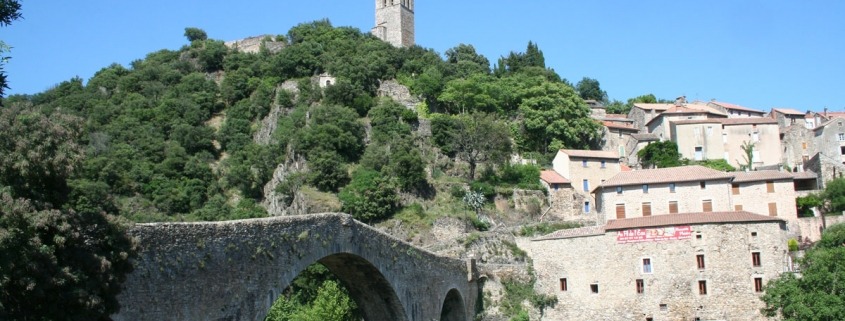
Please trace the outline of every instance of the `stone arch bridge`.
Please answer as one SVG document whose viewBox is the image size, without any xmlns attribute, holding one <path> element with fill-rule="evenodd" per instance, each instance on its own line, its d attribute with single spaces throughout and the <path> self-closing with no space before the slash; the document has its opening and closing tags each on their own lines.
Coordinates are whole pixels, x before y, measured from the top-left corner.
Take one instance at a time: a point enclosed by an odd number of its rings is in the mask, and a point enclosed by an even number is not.
<svg viewBox="0 0 845 321">
<path fill-rule="evenodd" d="M 117 321 L 160 320 L 242 320 L 259 321 L 264 319 L 272 304 L 299 273 L 315 262 L 323 263 L 343 282 L 362 311 L 366 320 L 415 320 L 467 321 L 473 318 L 480 289 L 475 280 L 473 263 L 438 256 L 410 245 L 354 220 L 346 214 L 317 214 L 224 222 L 138 224 L 129 232 L 139 240 L 140 251 L 134 270 L 128 277 L 119 298 L 121 312 L 111 317 Z"/>
</svg>

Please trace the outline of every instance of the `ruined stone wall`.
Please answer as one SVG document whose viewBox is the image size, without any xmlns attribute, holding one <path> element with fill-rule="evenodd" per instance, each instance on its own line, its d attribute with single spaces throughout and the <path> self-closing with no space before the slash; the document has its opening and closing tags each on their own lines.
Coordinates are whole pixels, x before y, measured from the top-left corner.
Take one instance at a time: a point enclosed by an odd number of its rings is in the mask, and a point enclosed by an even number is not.
<svg viewBox="0 0 845 321">
<path fill-rule="evenodd" d="M 342 281 L 367 318 L 373 320 L 425 320 L 440 319 L 449 291 L 457 289 L 464 302 L 451 302 L 450 320 L 471 320 L 478 289 L 464 261 L 440 257 L 391 237 L 341 214 L 313 215 L 223 222 L 138 224 L 131 232 L 140 244 L 140 253 L 118 299 L 122 307 L 120 313 L 111 317 L 116 321 L 161 320 L 263 320 L 271 305 L 298 274 L 312 263 L 319 262 L 325 265 Z"/>
<path fill-rule="evenodd" d="M 762 277 L 763 283 L 777 277 L 783 269 L 787 243 L 781 224 L 776 222 L 693 225 L 693 237 L 685 240 L 623 244 L 617 244 L 617 232 L 609 232 L 601 235 L 541 241 L 519 240 L 518 245 L 530 253 L 538 281 L 537 290 L 542 293 L 556 296 L 558 301 L 555 307 L 546 309 L 544 320 L 645 320 L 649 317 L 656 321 L 671 320 L 768 320 L 759 313 L 762 303 L 754 287 L 754 277 Z M 752 267 L 752 252 L 760 252 L 762 266 Z M 643 273 L 642 258 L 651 259 L 652 273 Z M 699 253 L 705 256 L 705 269 L 698 269 L 696 257 Z M 701 279 L 706 281 L 707 295 L 699 294 L 698 283 Z M 644 293 L 636 293 L 636 279 L 644 280 Z M 567 291 L 561 291 L 561 278 L 566 278 Z M 591 284 L 597 285 L 599 293 L 592 293 Z"/>
<path fill-rule="evenodd" d="M 556 189 L 550 186 L 546 182 L 541 182 L 548 190 L 548 204 L 550 208 L 545 217 L 549 219 L 553 219 L 568 221 L 577 221 L 598 222 L 597 211 L 594 202 L 590 199 L 586 198 L 584 195 L 573 190 L 572 186 L 567 184 L 560 184 Z M 590 212 L 585 212 L 584 201 L 590 201 Z"/>
<path fill-rule="evenodd" d="M 808 159 L 816 153 L 816 148 L 813 139 L 814 136 L 812 131 L 801 124 L 796 124 L 784 129 L 782 132 L 783 135 L 780 142 L 782 150 L 782 162 L 784 166 L 792 171 L 804 171 L 804 159 Z"/>
<path fill-rule="evenodd" d="M 411 94 L 409 89 L 395 80 L 386 80 L 381 82 L 377 92 L 378 96 L 389 97 L 400 104 L 411 110 L 415 110 L 416 106 L 422 101 Z"/>
</svg>

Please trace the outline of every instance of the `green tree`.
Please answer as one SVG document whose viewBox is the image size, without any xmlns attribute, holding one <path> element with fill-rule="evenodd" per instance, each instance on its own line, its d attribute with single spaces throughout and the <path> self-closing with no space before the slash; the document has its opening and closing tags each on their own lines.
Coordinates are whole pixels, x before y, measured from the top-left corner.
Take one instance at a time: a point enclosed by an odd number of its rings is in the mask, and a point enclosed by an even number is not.
<svg viewBox="0 0 845 321">
<path fill-rule="evenodd" d="M 576 89 L 582 99 L 587 100 L 594 100 L 599 102 L 603 102 L 607 101 L 607 94 L 605 91 L 601 90 L 600 85 L 598 80 L 586 77 L 585 77 L 576 84 Z"/>
<path fill-rule="evenodd" d="M 562 148 L 588 149 L 596 145 L 601 136 L 600 127 L 598 123 L 590 118 L 590 110 L 579 96 L 575 92 L 573 88 L 562 83 L 550 82 L 544 82 L 525 89 L 524 97 L 518 106 L 523 118 L 517 141 L 523 151 L 527 151 L 544 153 Z"/>
<path fill-rule="evenodd" d="M 845 224 L 839 224 L 831 227 L 823 233 L 822 240 L 806 252 L 805 256 L 798 261 L 801 271 L 801 278 L 797 277 L 792 273 L 783 273 L 779 278 L 769 281 L 765 288 L 765 293 L 761 298 L 765 305 L 761 312 L 769 317 L 779 317 L 785 321 L 814 320 L 845 320 L 845 262 Z"/>
<path fill-rule="evenodd" d="M 208 39 L 208 37 L 205 31 L 201 29 L 193 27 L 189 27 L 185 28 L 184 36 L 188 39 L 189 42 L 198 41 L 204 41 Z"/>
<path fill-rule="evenodd" d="M 658 168 L 675 167 L 683 165 L 680 154 L 676 143 L 672 141 L 666 141 L 651 143 L 637 153 L 640 163 L 643 168 Z"/>
<path fill-rule="evenodd" d="M 320 150 L 309 154 L 308 161 L 310 167 L 310 171 L 307 178 L 309 184 L 324 192 L 335 192 L 348 183 L 350 179 L 345 165 L 340 155 L 332 151 Z"/>
<path fill-rule="evenodd" d="M 799 217 L 813 217 L 814 215 L 813 209 L 819 207 L 823 204 L 822 200 L 820 196 L 816 194 L 810 194 L 803 197 L 797 197 L 796 200 L 797 213 Z"/>
<path fill-rule="evenodd" d="M 824 190 L 821 195 L 824 206 L 824 212 L 826 213 L 839 214 L 845 211 L 845 179 L 841 178 L 836 178 L 827 183 Z"/>
<path fill-rule="evenodd" d="M 22 16 L 20 12 L 21 4 L 16 0 L 0 0 L 0 26 L 8 26 L 15 20 L 20 19 Z M 5 89 L 8 89 L 7 76 L 3 70 L 6 62 L 11 58 L 5 55 L 5 52 L 10 51 L 11 47 L 10 47 L 2 41 L 0 41 L 0 106 L 2 106 L 2 99 L 4 95 Z"/>
<path fill-rule="evenodd" d="M 399 199 L 396 192 L 396 188 L 391 182 L 389 178 L 373 170 L 359 169 L 355 173 L 351 182 L 341 190 L 339 197 L 342 203 L 342 210 L 359 220 L 367 222 L 389 218 L 399 209 Z"/>
<path fill-rule="evenodd" d="M 471 45 L 463 44 L 459 44 L 458 46 L 449 49 L 445 52 L 446 62 L 452 65 L 455 69 L 458 77 L 465 78 L 475 74 L 490 74 L 490 61 L 485 57 L 477 53 L 475 48 Z"/>
<path fill-rule="evenodd" d="M 741 165 L 741 170 L 753 170 L 754 157 L 754 153 L 756 144 L 748 141 L 744 141 L 740 146 L 743 151 L 743 158 L 746 164 Z"/>
<path fill-rule="evenodd" d="M 692 161 L 688 163 L 691 165 L 699 165 L 721 171 L 730 172 L 736 170 L 736 168 L 729 164 L 726 160 L 722 159 L 715 159 L 717 160 L 712 160 Z"/>
<path fill-rule="evenodd" d="M 481 163 L 491 162 L 491 165 L 500 165 L 510 156 L 511 148 L 511 142 L 508 128 L 491 114 L 474 113 L 457 116 L 452 139 L 457 157 L 466 162 L 469 166 L 468 178 L 474 181 L 477 165 Z"/>
</svg>

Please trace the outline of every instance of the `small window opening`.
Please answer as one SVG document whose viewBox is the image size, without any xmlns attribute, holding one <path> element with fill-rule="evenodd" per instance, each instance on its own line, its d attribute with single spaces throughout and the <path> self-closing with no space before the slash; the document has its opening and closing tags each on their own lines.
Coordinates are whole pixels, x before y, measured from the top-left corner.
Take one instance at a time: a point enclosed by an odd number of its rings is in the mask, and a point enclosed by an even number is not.
<svg viewBox="0 0 845 321">
<path fill-rule="evenodd" d="M 594 283 L 590 285 L 591 292 L 595 294 L 599 293 L 599 287 L 597 283 Z"/>
<path fill-rule="evenodd" d="M 706 295 L 707 293 L 707 287 L 706 280 L 699 280 L 698 282 L 699 294 L 702 295 Z"/>
<path fill-rule="evenodd" d="M 636 290 L 638 294 L 640 294 L 644 293 L 644 280 L 642 279 L 637 279 L 636 282 Z"/>
<path fill-rule="evenodd" d="M 560 278 L 560 291 L 562 292 L 566 292 L 568 289 L 567 278 Z"/>
</svg>

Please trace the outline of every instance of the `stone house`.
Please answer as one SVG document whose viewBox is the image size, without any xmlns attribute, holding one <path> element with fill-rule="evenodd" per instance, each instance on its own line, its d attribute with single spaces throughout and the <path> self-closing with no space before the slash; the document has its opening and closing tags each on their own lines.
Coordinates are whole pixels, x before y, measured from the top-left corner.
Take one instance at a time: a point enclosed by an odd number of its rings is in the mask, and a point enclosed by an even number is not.
<svg viewBox="0 0 845 321">
<path fill-rule="evenodd" d="M 595 226 L 558 231 L 534 240 L 519 240 L 519 246 L 525 249 L 533 259 L 538 292 L 557 297 L 558 303 L 552 308 L 546 308 L 544 317 L 554 320 L 769 320 L 758 312 L 764 306 L 759 298 L 766 283 L 790 267 L 787 254 L 787 239 L 783 219 L 740 211 L 734 212 L 692 213 L 681 215 L 662 215 L 611 221 L 605 226 Z"/>
<path fill-rule="evenodd" d="M 674 104 L 660 103 L 634 103 L 626 118 L 633 120 L 633 126 L 642 132 L 646 132 L 646 124 L 649 122 L 659 114 L 675 106 Z"/>
<path fill-rule="evenodd" d="M 746 164 L 745 152 L 742 148 L 743 143 L 753 143 L 752 157 L 754 167 L 781 164 L 781 156 L 780 133 L 776 122 L 771 118 L 730 118 L 687 120 L 675 121 L 671 123 L 672 133 L 671 140 L 678 145 L 679 153 L 685 158 L 693 160 L 724 159 L 733 166 L 738 167 Z"/>
<path fill-rule="evenodd" d="M 595 201 L 590 192 L 593 187 L 597 186 L 606 180 L 621 172 L 618 154 L 613 152 L 585 150 L 559 150 L 553 161 L 553 169 L 556 173 L 570 181 L 574 192 L 580 195 L 583 198 L 577 198 L 582 202 L 579 207 L 583 209 L 582 214 L 585 215 L 595 217 Z"/>
<path fill-rule="evenodd" d="M 697 120 L 715 118 L 726 118 L 726 115 L 712 108 L 701 105 L 688 104 L 683 106 L 675 106 L 657 115 L 646 124 L 647 132 L 655 134 L 663 140 L 672 136 L 670 123 L 682 120 Z"/>
<path fill-rule="evenodd" d="M 594 222 L 596 217 L 595 210 L 588 208 L 591 204 L 583 194 L 575 192 L 573 188 L 570 180 L 562 176 L 553 170 L 543 170 L 540 175 L 541 184 L 547 189 L 549 208 L 548 213 L 562 220 L 571 221 L 590 221 Z"/>
<path fill-rule="evenodd" d="M 734 178 L 731 183 L 731 202 L 735 211 L 746 211 L 763 215 L 775 216 L 786 220 L 789 224 L 789 231 L 794 235 L 804 235 L 798 229 L 797 222 L 796 195 L 795 190 L 794 175 L 788 172 L 770 171 L 733 172 Z"/>
<path fill-rule="evenodd" d="M 602 137 L 603 140 L 601 149 L 609 152 L 616 153 L 618 157 L 624 160 L 628 157 L 627 151 L 631 150 L 626 148 L 626 147 L 632 144 L 633 139 L 632 135 L 637 134 L 639 131 L 631 125 L 623 122 L 615 121 L 603 121 L 602 123 L 604 127 Z"/>
<path fill-rule="evenodd" d="M 814 142 L 814 131 L 801 124 L 796 124 L 780 129 L 780 143 L 782 150 L 782 158 L 781 162 L 783 166 L 793 172 L 797 172 L 804 171 L 806 162 L 817 152 Z"/>
<path fill-rule="evenodd" d="M 599 217 L 605 221 L 651 216 L 658 214 L 668 214 L 702 212 L 722 212 L 732 210 L 729 192 L 734 174 L 719 171 L 698 165 L 622 172 L 605 181 L 593 190 Z"/>
<path fill-rule="evenodd" d="M 707 106 L 714 108 L 726 114 L 730 118 L 755 117 L 764 117 L 766 113 L 763 111 L 745 107 L 739 105 L 712 100 L 706 103 Z"/>
<path fill-rule="evenodd" d="M 839 160 L 840 163 L 845 163 L 845 118 L 836 117 L 822 124 L 814 129 L 813 143 L 817 152 L 823 154 L 829 158 Z"/>
<path fill-rule="evenodd" d="M 793 109 L 785 108 L 774 108 L 769 112 L 769 117 L 776 120 L 780 128 L 785 128 L 795 124 L 805 124 L 805 113 Z"/>
</svg>

